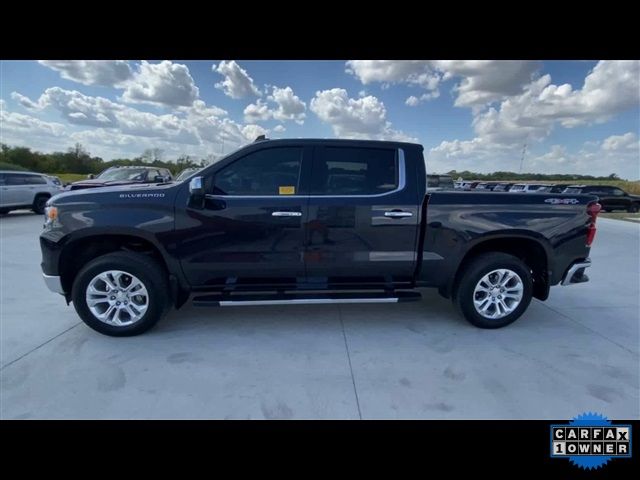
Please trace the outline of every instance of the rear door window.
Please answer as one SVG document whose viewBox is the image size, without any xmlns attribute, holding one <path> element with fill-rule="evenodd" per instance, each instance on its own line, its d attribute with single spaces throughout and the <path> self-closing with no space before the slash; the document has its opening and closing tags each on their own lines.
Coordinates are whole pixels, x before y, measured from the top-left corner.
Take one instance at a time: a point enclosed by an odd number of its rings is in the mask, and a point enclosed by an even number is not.
<svg viewBox="0 0 640 480">
<path fill-rule="evenodd" d="M 38 185 L 47 184 L 47 182 L 45 178 L 39 175 L 26 175 L 25 184 L 30 185 Z"/>
<path fill-rule="evenodd" d="M 319 195 L 347 196 L 352 195 L 374 195 L 386 193 L 395 190 L 399 187 L 399 172 L 395 149 L 360 148 L 356 147 L 325 147 L 317 149 L 314 159 L 312 174 L 312 194 Z"/>
</svg>

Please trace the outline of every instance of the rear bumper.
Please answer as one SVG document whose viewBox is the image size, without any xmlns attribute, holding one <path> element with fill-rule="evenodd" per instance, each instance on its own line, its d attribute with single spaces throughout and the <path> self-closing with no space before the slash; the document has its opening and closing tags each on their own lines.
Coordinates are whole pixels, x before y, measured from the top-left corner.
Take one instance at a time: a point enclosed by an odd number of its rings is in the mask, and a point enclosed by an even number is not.
<svg viewBox="0 0 640 480">
<path fill-rule="evenodd" d="M 587 282 L 589 279 L 587 275 L 585 275 L 585 269 L 591 266 L 591 262 L 589 258 L 579 261 L 573 264 L 568 268 L 563 277 L 561 284 L 563 286 L 574 284 Z"/>
<path fill-rule="evenodd" d="M 60 276 L 48 275 L 43 273 L 44 281 L 46 285 L 52 292 L 57 293 L 64 295 L 65 293 L 63 288 Z"/>
</svg>

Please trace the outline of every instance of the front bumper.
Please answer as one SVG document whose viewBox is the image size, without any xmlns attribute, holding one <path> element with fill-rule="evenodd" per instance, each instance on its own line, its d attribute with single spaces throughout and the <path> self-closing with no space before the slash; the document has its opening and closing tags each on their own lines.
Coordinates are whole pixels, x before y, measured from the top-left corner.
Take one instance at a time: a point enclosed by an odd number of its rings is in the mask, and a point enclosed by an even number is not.
<svg viewBox="0 0 640 480">
<path fill-rule="evenodd" d="M 578 262 L 571 265 L 568 269 L 563 277 L 561 284 L 563 286 L 571 285 L 572 284 L 583 283 L 589 281 L 589 277 L 584 273 L 585 269 L 591 266 L 591 262 L 589 258 Z"/>
<path fill-rule="evenodd" d="M 52 292 L 57 293 L 64 295 L 65 293 L 62 284 L 60 276 L 48 275 L 43 273 L 43 277 L 46 285 Z"/>
</svg>

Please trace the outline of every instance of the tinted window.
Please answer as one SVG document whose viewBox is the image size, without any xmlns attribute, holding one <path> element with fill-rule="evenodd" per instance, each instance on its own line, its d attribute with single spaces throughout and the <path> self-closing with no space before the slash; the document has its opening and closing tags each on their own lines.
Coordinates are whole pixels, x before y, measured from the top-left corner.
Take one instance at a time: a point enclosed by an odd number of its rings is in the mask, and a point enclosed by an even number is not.
<svg viewBox="0 0 640 480">
<path fill-rule="evenodd" d="M 320 154 L 314 163 L 312 177 L 313 184 L 311 193 L 322 195 L 371 195 L 385 193 L 398 188 L 398 172 L 395 150 L 384 149 L 328 147 L 319 150 Z"/>
<path fill-rule="evenodd" d="M 582 189 L 582 193 L 604 194 L 609 195 L 613 192 L 611 192 L 611 187 L 599 186 L 589 186 L 591 187 L 586 187 Z"/>
<path fill-rule="evenodd" d="M 41 176 L 37 175 L 26 175 L 25 178 L 25 184 L 31 184 L 29 185 L 40 184 L 47 184 L 47 182 L 45 178 Z"/>
<path fill-rule="evenodd" d="M 243 157 L 216 173 L 214 181 L 214 193 L 220 195 L 289 195 L 298 193 L 299 187 L 299 181 L 302 159 L 302 149 L 298 147 L 285 147 L 283 148 L 270 148 L 251 153 Z"/>
<path fill-rule="evenodd" d="M 46 184 L 46 180 L 42 177 L 37 175 L 15 174 L 6 174 L 6 185 L 25 185 Z"/>
<path fill-rule="evenodd" d="M 615 196 L 624 196 L 625 194 L 625 192 L 620 189 L 616 188 L 613 188 L 612 190 L 612 194 Z"/>
</svg>

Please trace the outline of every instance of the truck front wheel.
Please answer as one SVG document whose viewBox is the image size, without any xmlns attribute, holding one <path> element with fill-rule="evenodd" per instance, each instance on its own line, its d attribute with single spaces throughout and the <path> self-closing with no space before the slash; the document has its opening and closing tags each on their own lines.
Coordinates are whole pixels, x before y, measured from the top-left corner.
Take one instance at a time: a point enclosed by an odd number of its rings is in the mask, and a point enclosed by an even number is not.
<svg viewBox="0 0 640 480">
<path fill-rule="evenodd" d="M 490 329 L 503 327 L 513 322 L 522 315 L 529 305 L 532 297 L 532 277 L 529 267 L 517 257 L 499 252 L 492 252 L 479 255 L 470 262 L 461 273 L 455 293 L 454 301 L 457 307 L 468 321 L 477 327 Z"/>
<path fill-rule="evenodd" d="M 101 333 L 111 336 L 131 336 L 143 333 L 155 325 L 168 309 L 169 303 L 169 287 L 166 273 L 154 259 L 145 255 L 126 252 L 114 252 L 96 258 L 83 267 L 74 280 L 72 290 L 72 300 L 77 313 L 88 326 Z"/>
</svg>

